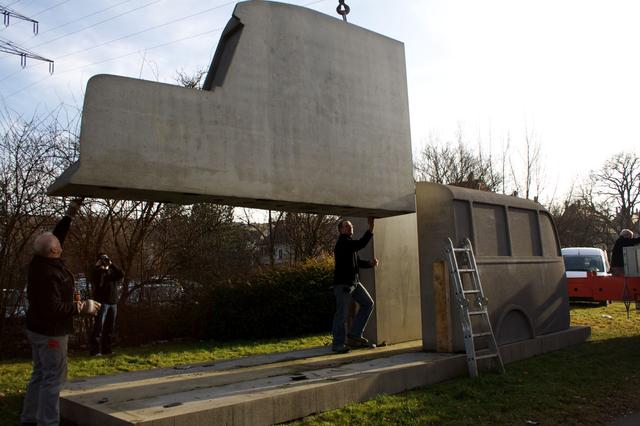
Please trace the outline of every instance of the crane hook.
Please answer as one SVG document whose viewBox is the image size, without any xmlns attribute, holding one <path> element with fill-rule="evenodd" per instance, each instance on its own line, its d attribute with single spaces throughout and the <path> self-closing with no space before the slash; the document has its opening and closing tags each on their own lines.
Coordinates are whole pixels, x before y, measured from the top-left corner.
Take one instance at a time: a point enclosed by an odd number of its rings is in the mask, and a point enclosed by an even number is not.
<svg viewBox="0 0 640 426">
<path fill-rule="evenodd" d="M 347 22 L 347 16 L 350 12 L 350 8 L 346 3 L 345 5 L 345 0 L 339 0 L 339 4 L 336 10 L 339 15 L 341 15 L 344 21 Z"/>
</svg>

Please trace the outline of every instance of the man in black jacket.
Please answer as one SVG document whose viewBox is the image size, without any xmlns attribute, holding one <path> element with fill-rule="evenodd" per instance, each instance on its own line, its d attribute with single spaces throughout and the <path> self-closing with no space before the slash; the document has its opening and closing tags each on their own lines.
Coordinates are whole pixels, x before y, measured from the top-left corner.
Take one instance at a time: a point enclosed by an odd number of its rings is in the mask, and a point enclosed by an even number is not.
<svg viewBox="0 0 640 426">
<path fill-rule="evenodd" d="M 96 317 L 93 332 L 90 341 L 90 355 L 107 355 L 112 353 L 112 341 L 111 337 L 115 324 L 117 313 L 117 283 L 123 276 L 122 271 L 109 259 L 108 255 L 104 253 L 99 253 L 97 260 L 91 275 L 91 281 L 93 293 L 93 298 L 101 304 L 101 308 Z"/>
<path fill-rule="evenodd" d="M 359 346 L 368 345 L 368 341 L 362 335 L 373 309 L 374 303 L 372 298 L 359 281 L 359 268 L 371 268 L 377 266 L 379 260 L 375 259 L 369 261 L 361 260 L 356 253 L 365 247 L 373 236 L 374 218 L 370 217 L 368 221 L 369 228 L 360 240 L 352 240 L 353 226 L 350 221 L 344 220 L 339 222 L 338 227 L 340 234 L 334 250 L 335 264 L 333 287 L 336 303 L 336 311 L 334 316 L 332 332 L 333 336 L 332 351 L 339 353 L 345 353 L 350 350 L 346 343 Z M 350 332 L 346 334 L 345 326 L 350 304 L 353 299 L 359 306 L 358 312 L 353 321 Z M 349 342 L 345 341 L 348 336 Z"/>
<path fill-rule="evenodd" d="M 81 200 L 73 200 L 65 215 L 52 232 L 46 232 L 37 237 L 33 245 L 34 255 L 28 267 L 27 295 L 29 303 L 26 334 L 32 346 L 33 369 L 31 378 L 26 391 L 21 418 L 22 425 L 57 425 L 59 421 L 59 394 L 67 375 L 67 351 L 68 335 L 73 333 L 73 316 L 81 314 L 95 315 L 100 307 L 99 303 L 89 300 L 84 301 L 74 300 L 75 288 L 73 275 L 61 259 L 62 245 L 68 232 L 72 219 L 79 209 Z"/>
<path fill-rule="evenodd" d="M 619 237 L 616 241 L 613 248 L 612 252 L 611 263 L 611 273 L 615 275 L 624 275 L 624 265 L 623 248 L 632 246 L 640 244 L 640 238 L 633 238 L 634 236 L 633 232 L 628 229 L 623 229 L 620 233 Z"/>
</svg>

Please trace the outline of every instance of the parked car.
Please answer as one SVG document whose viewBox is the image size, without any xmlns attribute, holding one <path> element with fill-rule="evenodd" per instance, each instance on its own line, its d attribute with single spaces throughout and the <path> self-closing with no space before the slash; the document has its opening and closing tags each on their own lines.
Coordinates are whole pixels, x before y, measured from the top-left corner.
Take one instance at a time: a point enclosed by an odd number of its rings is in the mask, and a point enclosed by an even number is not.
<svg viewBox="0 0 640 426">
<path fill-rule="evenodd" d="M 4 307 L 4 319 L 19 318 L 25 318 L 28 306 L 28 302 L 26 296 L 26 289 L 21 290 L 19 289 L 0 289 L 2 293 L 0 296 L 2 299 Z"/>
<path fill-rule="evenodd" d="M 599 276 L 607 276 L 610 268 L 606 253 L 603 249 L 588 247 L 569 247 L 561 250 L 565 265 L 566 274 L 567 278 L 577 278 L 586 277 L 588 272 L 594 272 Z"/>
<path fill-rule="evenodd" d="M 184 295 L 184 289 L 180 283 L 175 279 L 171 277 L 152 277 L 149 282 L 141 286 L 135 286 L 130 294 L 129 299 L 132 303 L 170 304 L 176 303 L 180 301 Z"/>
<path fill-rule="evenodd" d="M 608 306 L 609 300 L 602 300 L 600 296 L 609 284 L 608 281 L 599 280 L 596 286 L 592 279 L 587 279 L 589 273 L 594 274 L 599 277 L 606 277 L 612 275 L 608 272 L 610 268 L 606 252 L 602 249 L 590 247 L 569 247 L 561 250 L 564 261 L 569 295 L 569 300 L 580 301 L 594 301 L 603 306 Z"/>
</svg>

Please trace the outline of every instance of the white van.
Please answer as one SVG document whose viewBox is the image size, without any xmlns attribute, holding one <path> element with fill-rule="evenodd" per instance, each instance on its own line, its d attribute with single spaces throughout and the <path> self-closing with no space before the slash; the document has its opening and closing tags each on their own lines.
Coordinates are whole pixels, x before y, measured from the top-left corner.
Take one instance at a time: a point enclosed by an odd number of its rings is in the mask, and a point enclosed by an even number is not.
<svg viewBox="0 0 640 426">
<path fill-rule="evenodd" d="M 586 278 L 588 272 L 595 272 L 599 276 L 607 276 L 610 268 L 606 253 L 603 249 L 588 247 L 570 247 L 561 249 L 561 252 L 564 260 L 566 273 L 567 278 Z"/>
</svg>

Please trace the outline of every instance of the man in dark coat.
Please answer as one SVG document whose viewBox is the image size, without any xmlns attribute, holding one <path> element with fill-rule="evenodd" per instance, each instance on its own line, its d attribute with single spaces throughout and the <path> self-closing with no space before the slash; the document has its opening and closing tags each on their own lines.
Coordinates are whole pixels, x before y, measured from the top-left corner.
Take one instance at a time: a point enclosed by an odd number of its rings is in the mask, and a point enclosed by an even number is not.
<svg viewBox="0 0 640 426">
<path fill-rule="evenodd" d="M 93 293 L 93 298 L 101 304 L 101 308 L 96 317 L 92 334 L 90 341 L 90 355 L 107 355 L 112 353 L 112 334 L 115 324 L 117 313 L 117 283 L 123 276 L 122 271 L 109 259 L 108 255 L 101 252 L 98 256 L 91 275 L 91 281 Z"/>
<path fill-rule="evenodd" d="M 67 353 L 68 335 L 73 333 L 73 316 L 81 314 L 95 315 L 100 307 L 99 303 L 89 299 L 85 301 L 75 300 L 75 287 L 73 275 L 61 259 L 62 247 L 72 220 L 80 206 L 81 200 L 73 200 L 63 217 L 52 232 L 46 232 L 37 237 L 33 245 L 34 255 L 28 267 L 27 296 L 29 302 L 26 333 L 32 347 L 33 369 L 26 393 L 21 416 L 21 425 L 57 425 L 59 421 L 59 394 L 67 375 Z"/>
<path fill-rule="evenodd" d="M 346 343 L 359 346 L 368 345 L 368 341 L 362 335 L 373 310 L 374 303 L 372 298 L 359 281 L 359 269 L 376 267 L 378 263 L 377 258 L 370 261 L 361 260 L 356 253 L 365 247 L 373 236 L 374 219 L 370 217 L 368 221 L 369 227 L 360 240 L 352 240 L 353 226 L 351 222 L 346 220 L 339 222 L 338 227 L 340 234 L 334 250 L 335 264 L 333 287 L 336 303 L 336 311 L 334 316 L 332 332 L 333 336 L 332 351 L 339 353 L 345 353 L 350 350 Z M 346 333 L 345 326 L 350 304 L 353 299 L 359 305 L 359 309 L 353 321 L 350 332 Z M 344 337 L 348 337 L 348 343 Z"/>
<path fill-rule="evenodd" d="M 640 238 L 633 238 L 634 236 L 633 232 L 628 229 L 623 229 L 620 233 L 619 237 L 616 241 L 613 248 L 612 252 L 611 263 L 611 273 L 615 275 L 624 275 L 624 265 L 623 248 L 632 246 L 640 244 Z"/>
</svg>

